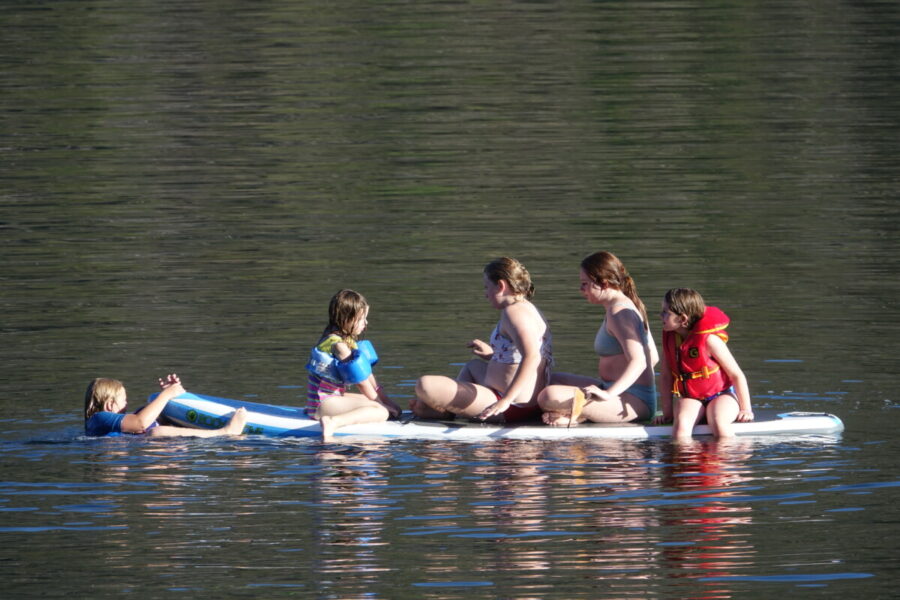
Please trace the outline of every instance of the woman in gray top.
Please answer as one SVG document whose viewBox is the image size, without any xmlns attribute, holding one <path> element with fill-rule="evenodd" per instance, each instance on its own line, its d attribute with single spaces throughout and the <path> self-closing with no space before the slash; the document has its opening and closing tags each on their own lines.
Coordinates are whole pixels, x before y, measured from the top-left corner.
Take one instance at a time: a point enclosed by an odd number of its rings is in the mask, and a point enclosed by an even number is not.
<svg viewBox="0 0 900 600">
<path fill-rule="evenodd" d="M 649 420 L 655 412 L 657 394 L 653 367 L 660 360 L 651 336 L 645 307 L 637 294 L 634 282 L 619 259 L 609 252 L 597 252 L 582 260 L 580 275 L 582 294 L 589 303 L 601 305 L 605 308 L 605 317 L 595 339 L 594 348 L 598 356 L 598 376 L 594 377 L 565 373 L 553 373 L 550 385 L 541 392 L 537 401 L 544 412 L 543 419 L 548 425 L 567 426 L 586 421 L 607 423 Z M 583 393 L 586 401 L 580 413 L 572 421 L 573 401 L 579 389 Z"/>
</svg>

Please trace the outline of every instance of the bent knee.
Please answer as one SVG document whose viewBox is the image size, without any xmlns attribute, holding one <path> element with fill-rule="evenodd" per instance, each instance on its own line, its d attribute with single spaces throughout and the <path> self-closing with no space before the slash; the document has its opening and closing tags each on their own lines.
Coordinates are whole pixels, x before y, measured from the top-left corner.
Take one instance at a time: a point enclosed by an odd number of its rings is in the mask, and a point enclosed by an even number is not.
<svg viewBox="0 0 900 600">
<path fill-rule="evenodd" d="M 424 401 L 429 402 L 440 395 L 440 390 L 446 387 L 447 378 L 443 376 L 427 375 L 419 378 L 416 383 L 415 390 L 416 396 Z"/>
<path fill-rule="evenodd" d="M 537 402 L 539 407 L 543 410 L 549 409 L 555 407 L 555 403 L 552 403 L 550 399 L 549 387 L 540 391 L 537 397 Z"/>
<path fill-rule="evenodd" d="M 387 421 L 390 417 L 390 412 L 384 406 L 379 403 L 378 406 L 377 418 L 379 422 Z"/>
<path fill-rule="evenodd" d="M 545 410 L 553 410 L 561 408 L 565 405 L 573 400 L 574 390 L 573 386 L 557 385 L 552 385 L 545 388 L 539 393 L 537 401 L 540 407 Z"/>
</svg>

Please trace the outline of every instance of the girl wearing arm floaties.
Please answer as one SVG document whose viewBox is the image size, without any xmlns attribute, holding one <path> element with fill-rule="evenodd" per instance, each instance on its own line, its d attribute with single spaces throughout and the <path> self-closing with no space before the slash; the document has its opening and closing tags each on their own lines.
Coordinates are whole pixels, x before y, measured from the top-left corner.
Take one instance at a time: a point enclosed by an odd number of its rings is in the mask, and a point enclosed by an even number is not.
<svg viewBox="0 0 900 600">
<path fill-rule="evenodd" d="M 422 418 L 452 418 L 457 415 L 468 418 L 509 423 L 539 420 L 541 412 L 537 402 L 538 393 L 548 382 L 552 363 L 552 337 L 546 320 L 531 300 L 534 290 L 529 273 L 521 263 L 513 258 L 504 257 L 488 263 L 483 272 L 485 296 L 494 309 L 501 311 L 499 321 L 491 335 L 489 343 L 476 339 L 468 343 L 477 358 L 470 360 L 455 378 L 429 374 L 418 379 L 416 386 L 416 399 L 411 402 L 413 413 Z"/>
<path fill-rule="evenodd" d="M 223 435 L 240 435 L 246 423 L 246 410 L 242 408 L 237 409 L 227 424 L 220 429 L 212 430 L 187 428 L 157 424 L 156 420 L 170 399 L 177 397 L 185 391 L 177 375 L 171 374 L 164 379 L 159 379 L 161 391 L 155 398 L 134 413 L 126 414 L 127 398 L 124 385 L 118 380 L 103 378 L 96 378 L 88 385 L 85 396 L 85 433 L 89 436 L 119 435 L 121 433 L 168 437 L 211 437 Z"/>
<path fill-rule="evenodd" d="M 713 434 L 720 438 L 733 437 L 733 422 L 748 422 L 753 420 L 749 390 L 746 378 L 727 346 L 728 335 L 724 331 L 730 322 L 726 314 L 716 307 L 706 306 L 701 295 L 692 289 L 679 288 L 668 291 L 663 302 L 661 316 L 663 327 L 663 361 L 660 378 L 662 415 L 654 419 L 654 423 L 671 422 L 674 417 L 673 438 L 679 441 L 690 439 L 693 427 L 705 417 Z M 673 397 L 677 399 L 673 408 Z"/>
<path fill-rule="evenodd" d="M 329 307 L 329 322 L 316 346 L 312 349 L 310 358 L 306 366 L 308 373 L 307 415 L 321 422 L 323 440 L 331 440 L 336 429 L 347 425 L 385 421 L 390 417 L 398 418 L 402 411 L 385 393 L 374 377 L 371 367 L 379 359 L 369 341 L 359 341 L 359 336 L 366 330 L 369 306 L 362 295 L 354 291 L 345 289 L 332 296 Z M 361 393 L 347 393 L 347 387 L 352 384 L 356 384 Z"/>
</svg>

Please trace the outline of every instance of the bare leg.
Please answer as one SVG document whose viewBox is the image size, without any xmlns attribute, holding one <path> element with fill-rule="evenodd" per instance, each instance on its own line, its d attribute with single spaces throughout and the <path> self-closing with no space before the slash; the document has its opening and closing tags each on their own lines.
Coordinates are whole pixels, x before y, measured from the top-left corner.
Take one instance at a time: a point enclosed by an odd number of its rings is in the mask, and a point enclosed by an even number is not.
<svg viewBox="0 0 900 600">
<path fill-rule="evenodd" d="M 343 396 L 332 396 L 324 399 L 320 405 L 319 410 L 323 441 L 332 441 L 336 430 L 343 427 L 355 424 L 381 422 L 387 421 L 389 414 L 388 410 L 382 405 L 359 394 L 347 394 Z"/>
<path fill-rule="evenodd" d="M 425 419 L 453 420 L 457 414 L 446 408 L 456 391 L 450 382 L 477 384 L 485 379 L 488 363 L 480 359 L 472 359 L 461 368 L 455 380 L 442 376 L 423 376 L 416 383 L 416 397 L 410 401 L 410 409 L 417 417 Z"/>
<path fill-rule="evenodd" d="M 487 362 L 479 359 L 472 359 L 463 366 L 456 378 L 456 381 L 472 383 L 479 383 L 485 380 L 487 369 Z"/>
<path fill-rule="evenodd" d="M 734 437 L 734 433 L 733 424 L 739 412 L 739 405 L 736 398 L 729 394 L 722 394 L 710 402 L 706 409 L 707 422 L 715 437 L 720 438 L 730 438 Z"/>
<path fill-rule="evenodd" d="M 538 397 L 538 404 L 544 412 L 542 418 L 545 424 L 552 426 L 569 426 L 572 404 L 575 390 L 583 386 L 575 385 L 566 385 L 554 384 L 543 389 Z M 586 418 L 581 414 L 576 422 L 583 422 Z"/>
<path fill-rule="evenodd" d="M 224 427 L 212 430 L 163 425 L 151 429 L 146 433 L 153 437 L 202 437 L 204 438 L 222 436 L 232 436 L 241 435 L 246 424 L 247 418 L 247 413 L 245 408 L 241 407 L 236 410 L 228 422 Z"/>
<path fill-rule="evenodd" d="M 574 393 L 574 388 L 581 388 L 591 385 L 599 385 L 603 382 L 593 378 L 569 373 L 553 373 L 547 387 L 540 392 L 537 401 L 543 412 L 542 418 L 547 425 L 568 426 Z M 585 420 L 579 417 L 579 423 Z"/>
<path fill-rule="evenodd" d="M 453 413 L 445 411 L 438 411 L 432 408 L 419 399 L 414 397 L 409 402 L 410 409 L 414 415 L 420 418 L 425 419 L 453 420 L 455 416 Z"/>
<path fill-rule="evenodd" d="M 701 401 L 691 398 L 678 398 L 676 402 L 672 436 L 674 441 L 679 442 L 686 442 L 691 441 L 694 426 L 700 421 L 704 414 L 704 408 Z"/>
<path fill-rule="evenodd" d="M 459 381 L 443 376 L 423 376 L 417 382 L 416 387 L 417 405 L 424 405 L 440 414 L 448 413 L 469 418 L 475 418 L 486 408 L 497 401 L 497 397 L 491 389 L 474 383 Z M 495 420 L 502 420 L 501 417 Z"/>
<path fill-rule="evenodd" d="M 590 385 L 603 386 L 602 381 L 589 377 L 566 373 L 555 373 L 551 378 L 551 385 L 541 391 L 537 401 L 545 413 L 542 418 L 546 424 L 553 426 L 568 426 L 575 388 L 583 388 Z M 611 402 L 588 398 L 589 402 L 584 407 L 578 419 L 579 423 L 587 421 L 599 423 L 623 423 L 650 417 L 649 410 L 639 398 L 627 393 L 621 396 L 619 401 Z"/>
<path fill-rule="evenodd" d="M 584 406 L 582 414 L 587 420 L 598 423 L 626 423 L 643 419 L 648 419 L 651 415 L 645 403 L 638 398 L 628 393 L 623 393 L 618 401 L 603 401 L 595 399 L 589 402 Z"/>
</svg>

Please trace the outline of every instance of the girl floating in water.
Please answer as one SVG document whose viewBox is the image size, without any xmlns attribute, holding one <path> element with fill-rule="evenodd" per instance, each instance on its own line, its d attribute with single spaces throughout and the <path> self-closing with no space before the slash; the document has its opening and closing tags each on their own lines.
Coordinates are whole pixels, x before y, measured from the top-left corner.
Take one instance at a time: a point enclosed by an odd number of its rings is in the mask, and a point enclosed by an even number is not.
<svg viewBox="0 0 900 600">
<path fill-rule="evenodd" d="M 185 391 L 177 374 L 170 374 L 164 379 L 158 379 L 161 390 L 157 397 L 134 413 L 126 415 L 127 397 L 124 385 L 118 380 L 102 378 L 96 378 L 88 385 L 85 396 L 85 433 L 89 436 L 117 435 L 122 433 L 174 437 L 210 437 L 226 435 L 241 435 L 246 423 L 246 409 L 238 408 L 225 427 L 214 430 L 197 429 L 163 425 L 157 425 L 156 420 L 170 399 L 177 397 Z"/>
</svg>

